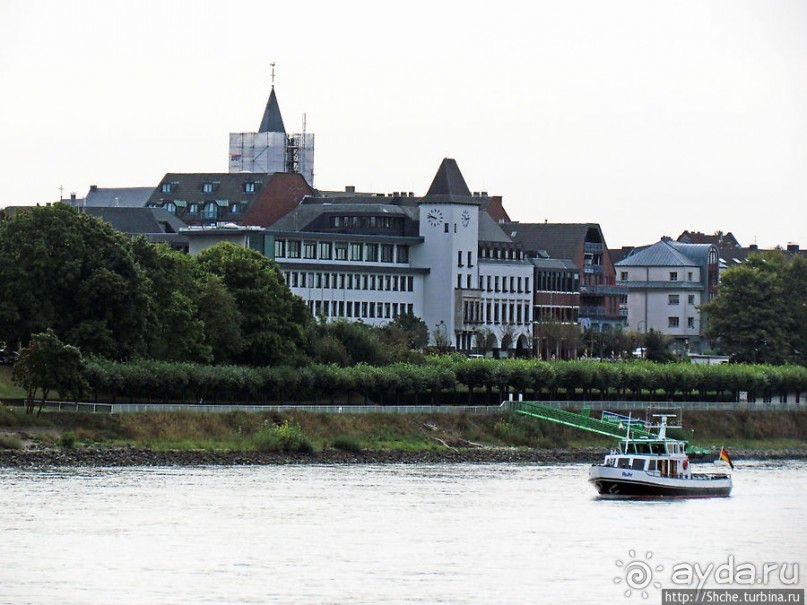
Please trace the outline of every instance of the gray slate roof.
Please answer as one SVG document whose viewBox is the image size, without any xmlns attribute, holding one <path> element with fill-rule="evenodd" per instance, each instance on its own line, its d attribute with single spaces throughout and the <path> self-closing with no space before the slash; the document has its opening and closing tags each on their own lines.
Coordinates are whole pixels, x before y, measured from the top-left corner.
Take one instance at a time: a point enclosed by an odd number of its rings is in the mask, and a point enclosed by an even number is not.
<svg viewBox="0 0 807 605">
<path fill-rule="evenodd" d="M 453 195 L 467 197 L 471 197 L 471 193 L 458 166 L 456 160 L 448 158 L 444 158 L 440 166 L 426 195 L 428 196 L 439 195 Z"/>
<path fill-rule="evenodd" d="M 90 189 L 83 202 L 76 205 L 83 207 L 130 207 L 128 208 L 144 207 L 155 188 L 154 186 L 148 187 L 101 188 L 92 186 Z"/>
<path fill-rule="evenodd" d="M 258 132 L 271 132 L 286 133 L 276 96 L 273 86 L 272 87 L 259 128 Z"/>
<path fill-rule="evenodd" d="M 709 251 L 713 246 L 709 244 L 685 244 L 666 239 L 644 248 L 638 249 L 632 254 L 615 264 L 620 267 L 633 266 L 698 266 L 705 265 L 708 260 Z"/>
<path fill-rule="evenodd" d="M 305 231 L 319 218 L 324 215 L 352 215 L 397 216 L 414 221 L 418 221 L 418 209 L 415 205 L 393 203 L 388 198 L 356 197 L 326 198 L 307 198 L 296 208 L 273 224 L 271 228 L 274 231 L 282 231 L 286 232 Z"/>
<path fill-rule="evenodd" d="M 82 212 L 105 221 L 118 231 L 132 235 L 145 235 L 178 233 L 180 229 L 187 226 L 184 222 L 162 208 L 157 208 L 87 207 Z"/>
<path fill-rule="evenodd" d="M 599 233 L 599 225 L 592 223 L 525 223 L 511 222 L 502 224 L 502 228 L 507 235 L 522 244 L 525 251 L 530 255 L 545 251 L 551 258 L 562 259 L 574 259 L 582 248 L 589 230 L 594 229 Z"/>
<path fill-rule="evenodd" d="M 480 242 L 493 242 L 512 243 L 513 239 L 509 238 L 501 226 L 497 223 L 485 212 L 480 211 L 479 215 L 478 238 Z"/>
</svg>

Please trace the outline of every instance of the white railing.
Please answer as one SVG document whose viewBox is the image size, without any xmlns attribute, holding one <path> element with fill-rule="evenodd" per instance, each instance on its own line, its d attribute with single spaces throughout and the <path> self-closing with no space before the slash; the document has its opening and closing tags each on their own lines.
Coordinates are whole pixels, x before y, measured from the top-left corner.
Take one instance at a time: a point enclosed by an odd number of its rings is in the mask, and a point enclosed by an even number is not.
<svg viewBox="0 0 807 605">
<path fill-rule="evenodd" d="M 506 401 L 494 406 L 440 405 L 325 405 L 299 404 L 201 404 L 179 403 L 108 403 L 47 401 L 44 408 L 66 411 L 117 414 L 123 413 L 187 411 L 211 413 L 223 413 L 235 411 L 254 412 L 306 412 L 336 414 L 362 414 L 373 413 L 396 414 L 439 414 L 443 413 L 485 415 L 495 415 L 511 408 L 513 401 Z M 694 402 L 631 401 L 540 401 L 545 405 L 561 409 L 579 409 L 587 407 L 594 411 L 615 410 L 625 411 L 654 409 L 709 410 L 739 410 L 772 411 L 805 410 L 807 405 L 802 403 Z"/>
</svg>

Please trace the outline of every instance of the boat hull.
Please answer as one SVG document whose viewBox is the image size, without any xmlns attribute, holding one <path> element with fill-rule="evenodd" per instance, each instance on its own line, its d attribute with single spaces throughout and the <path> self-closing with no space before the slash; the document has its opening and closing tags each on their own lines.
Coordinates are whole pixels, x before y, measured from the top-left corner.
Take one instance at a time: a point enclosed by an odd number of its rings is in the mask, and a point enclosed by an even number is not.
<svg viewBox="0 0 807 605">
<path fill-rule="evenodd" d="M 729 497 L 732 487 L 731 477 L 725 475 L 695 475 L 690 478 L 679 478 L 661 477 L 640 471 L 628 471 L 602 466 L 596 466 L 591 469 L 589 481 L 593 484 L 601 496 L 614 497 L 679 497 L 684 498 L 707 497 Z"/>
</svg>

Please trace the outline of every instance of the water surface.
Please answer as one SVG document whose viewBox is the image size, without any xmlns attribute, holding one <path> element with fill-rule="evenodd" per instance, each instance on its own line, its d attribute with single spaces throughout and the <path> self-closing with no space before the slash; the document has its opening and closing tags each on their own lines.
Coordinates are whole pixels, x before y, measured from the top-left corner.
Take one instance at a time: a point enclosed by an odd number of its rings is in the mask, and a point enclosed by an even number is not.
<svg viewBox="0 0 807 605">
<path fill-rule="evenodd" d="M 588 464 L 542 466 L 525 464 L 375 465 L 62 469 L 40 471 L 0 468 L 0 603 L 133 603 L 624 603 L 643 601 L 638 592 L 626 600 L 623 563 L 641 557 L 664 569 L 654 574 L 666 587 L 672 565 L 683 561 L 720 564 L 732 553 L 737 561 L 798 563 L 807 571 L 807 462 L 744 462 L 735 471 L 735 488 L 731 498 L 663 501 L 601 501 L 587 481 Z M 647 602 L 659 603 L 658 590 Z"/>
</svg>

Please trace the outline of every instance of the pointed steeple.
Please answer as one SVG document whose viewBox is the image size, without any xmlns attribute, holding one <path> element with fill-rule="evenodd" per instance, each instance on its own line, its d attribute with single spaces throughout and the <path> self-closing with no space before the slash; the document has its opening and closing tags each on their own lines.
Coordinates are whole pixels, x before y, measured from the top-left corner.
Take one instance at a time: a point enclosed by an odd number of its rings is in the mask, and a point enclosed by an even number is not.
<svg viewBox="0 0 807 605">
<path fill-rule="evenodd" d="M 285 129 L 273 85 L 267 102 L 261 123 L 258 132 L 272 132 L 285 133 Z"/>
<path fill-rule="evenodd" d="M 426 195 L 427 197 L 440 196 L 463 197 L 473 197 L 456 162 L 454 159 L 444 158 Z"/>
</svg>

